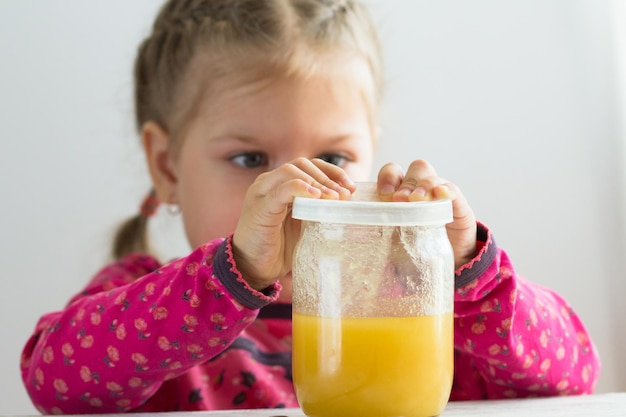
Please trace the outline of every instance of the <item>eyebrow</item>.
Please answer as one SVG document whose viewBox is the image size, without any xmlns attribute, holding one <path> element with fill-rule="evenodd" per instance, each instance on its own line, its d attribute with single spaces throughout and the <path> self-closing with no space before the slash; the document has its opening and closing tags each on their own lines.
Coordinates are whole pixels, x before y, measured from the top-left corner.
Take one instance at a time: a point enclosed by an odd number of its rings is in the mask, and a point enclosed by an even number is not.
<svg viewBox="0 0 626 417">
<path fill-rule="evenodd" d="M 212 138 L 212 142 L 223 143 L 223 142 L 234 141 L 242 142 L 255 145 L 259 144 L 260 140 L 251 136 L 245 135 L 232 135 L 223 135 L 217 136 Z"/>
<path fill-rule="evenodd" d="M 223 135 L 213 138 L 213 142 L 221 143 L 233 140 L 244 143 L 252 145 L 258 145 L 262 144 L 263 140 L 259 138 L 253 136 L 247 135 L 240 135 Z M 354 138 L 359 138 L 363 136 L 363 134 L 355 132 L 356 133 L 341 134 L 334 136 L 324 138 L 328 144 L 335 144 Z"/>
</svg>

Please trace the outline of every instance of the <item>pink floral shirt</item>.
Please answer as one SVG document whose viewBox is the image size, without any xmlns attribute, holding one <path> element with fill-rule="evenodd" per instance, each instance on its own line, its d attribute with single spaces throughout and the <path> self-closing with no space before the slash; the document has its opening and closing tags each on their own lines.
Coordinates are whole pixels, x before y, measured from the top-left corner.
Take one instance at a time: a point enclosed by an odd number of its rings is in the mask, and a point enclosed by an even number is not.
<svg viewBox="0 0 626 417">
<path fill-rule="evenodd" d="M 21 365 L 23 382 L 35 406 L 43 414 L 60 414 L 252 408 L 297 407 L 291 376 L 291 305 L 276 302 L 280 287 L 276 284 L 261 292 L 252 290 L 242 278 L 233 260 L 230 239 L 213 241 L 195 250 L 188 256 L 162 266 L 149 255 L 132 254 L 102 269 L 82 292 L 73 297 L 64 310 L 43 315 L 23 351 Z M 553 292 L 517 276 L 505 252 L 497 247 L 488 229 L 479 223 L 478 237 L 480 250 L 476 258 L 456 271 L 455 316 L 455 372 L 451 400 L 461 400 L 583 394 L 592 392 L 599 376 L 600 366 L 598 355 L 581 321 L 563 299 Z"/>
</svg>

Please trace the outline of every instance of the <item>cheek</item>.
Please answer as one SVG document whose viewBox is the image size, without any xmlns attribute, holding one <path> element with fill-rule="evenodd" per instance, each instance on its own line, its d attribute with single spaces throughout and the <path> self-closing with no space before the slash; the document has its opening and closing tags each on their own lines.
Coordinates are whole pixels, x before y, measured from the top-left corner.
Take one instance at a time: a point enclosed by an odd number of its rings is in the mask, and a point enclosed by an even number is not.
<svg viewBox="0 0 626 417">
<path fill-rule="evenodd" d="M 217 238 L 225 238 L 234 231 L 241 211 L 243 198 L 225 193 L 221 194 L 212 194 L 206 193 L 202 199 L 197 199 L 194 205 L 183 208 L 183 220 L 187 237 L 190 245 L 194 248 Z"/>
</svg>

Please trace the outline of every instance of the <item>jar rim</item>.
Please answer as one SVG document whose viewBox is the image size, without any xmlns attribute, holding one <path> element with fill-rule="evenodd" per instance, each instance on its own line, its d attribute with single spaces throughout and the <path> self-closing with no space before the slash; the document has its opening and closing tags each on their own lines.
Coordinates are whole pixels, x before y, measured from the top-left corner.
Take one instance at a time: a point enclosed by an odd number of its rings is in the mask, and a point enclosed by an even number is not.
<svg viewBox="0 0 626 417">
<path fill-rule="evenodd" d="M 448 199 L 413 202 L 387 202 L 378 200 L 375 182 L 361 182 L 356 184 L 356 191 L 350 200 L 332 200 L 296 197 L 292 209 L 292 217 L 296 219 L 326 223 L 334 223 L 368 225 L 395 226 L 440 226 L 453 221 L 452 202 Z"/>
</svg>

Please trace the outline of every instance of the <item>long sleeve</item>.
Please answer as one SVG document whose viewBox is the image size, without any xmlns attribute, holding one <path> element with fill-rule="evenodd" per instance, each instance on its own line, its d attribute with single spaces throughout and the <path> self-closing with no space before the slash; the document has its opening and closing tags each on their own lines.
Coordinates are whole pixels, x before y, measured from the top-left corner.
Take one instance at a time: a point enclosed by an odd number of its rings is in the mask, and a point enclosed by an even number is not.
<svg viewBox="0 0 626 417">
<path fill-rule="evenodd" d="M 477 257 L 457 271 L 455 301 L 455 377 L 451 400 L 482 399 L 583 394 L 592 392 L 599 378 L 600 364 L 598 354 L 580 319 L 563 299 L 551 290 L 530 282 L 517 275 L 506 253 L 496 245 L 490 232 L 484 225 L 479 224 L 478 237 L 482 247 Z"/>
<path fill-rule="evenodd" d="M 280 288 L 277 283 L 261 293 L 249 288 L 234 267 L 229 239 L 214 241 L 195 250 L 188 256 L 161 267 L 150 257 L 143 255 L 131 255 L 103 269 L 80 294 L 74 297 L 64 310 L 43 316 L 23 351 L 21 364 L 23 381 L 34 404 L 43 413 L 90 413 L 121 412 L 135 409 L 148 401 L 164 382 L 181 376 L 197 365 L 214 357 L 228 347 L 256 317 L 260 308 L 274 300 Z"/>
</svg>

